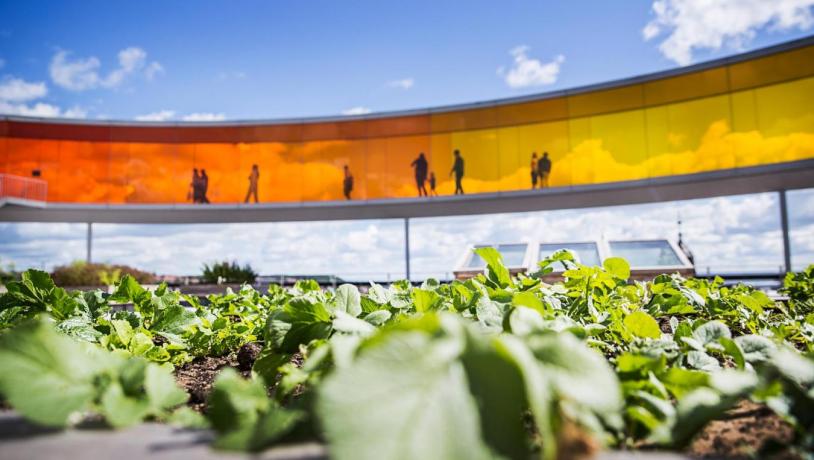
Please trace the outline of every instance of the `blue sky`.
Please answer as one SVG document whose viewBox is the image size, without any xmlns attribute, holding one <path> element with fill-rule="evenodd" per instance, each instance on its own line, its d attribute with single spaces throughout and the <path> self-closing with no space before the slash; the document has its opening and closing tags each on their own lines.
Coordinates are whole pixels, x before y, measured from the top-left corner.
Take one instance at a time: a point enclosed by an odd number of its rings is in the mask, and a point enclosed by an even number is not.
<svg viewBox="0 0 814 460">
<path fill-rule="evenodd" d="M 675 67 L 682 64 L 659 48 L 672 38 L 681 50 L 689 49 L 694 62 L 793 39 L 811 33 L 809 0 L 778 0 L 773 8 L 755 7 L 764 0 L 723 1 L 718 15 L 702 10 L 703 1 L 691 0 L 644 1 L 636 0 L 561 2 L 549 1 L 387 2 L 273 1 L 90 1 L 74 2 L 29 0 L 0 2 L 0 78 L 45 84 L 47 95 L 25 101 L 29 106 L 39 102 L 91 118 L 129 119 L 170 110 L 177 119 L 191 113 L 212 113 L 231 119 L 293 117 L 338 114 L 356 107 L 379 111 L 471 102 L 578 86 Z M 84 89 L 68 88 L 52 76 L 57 54 L 64 53 L 63 67 L 95 59 L 101 81 L 120 68 L 118 53 L 133 47 L 145 53 L 141 66 L 114 84 L 99 83 Z M 545 65 L 563 56 L 553 81 L 512 88 L 497 71 L 502 66 L 507 73 L 515 63 L 511 51 L 526 45 L 525 59 Z M 646 41 L 643 30 L 662 23 L 660 34 Z M 682 10 L 684 14 L 657 13 L 653 3 Z M 706 35 L 682 38 L 695 28 L 704 28 Z M 155 62 L 159 67 L 147 77 L 147 70 Z"/>
<path fill-rule="evenodd" d="M 813 0 L 662 0 L 403 2 L 365 1 L 87 1 L 75 2 L 0 0 L 0 113 L 88 118 L 163 120 L 265 119 L 395 110 L 480 101 L 574 87 L 668 69 L 807 36 L 814 30 Z M 776 195 L 760 195 L 600 209 L 420 220 L 414 223 L 414 271 L 425 273 L 448 272 L 467 244 L 489 240 L 522 240 L 550 234 L 558 239 L 675 237 L 675 216 L 683 214 L 687 238 L 704 264 L 719 267 L 774 267 L 782 263 Z M 399 273 L 403 268 L 401 223 L 396 221 L 210 226 L 96 226 L 96 260 L 131 264 L 162 273 L 193 274 L 203 262 L 227 258 L 252 263 L 260 272 L 341 273 Z M 0 263 L 49 268 L 84 257 L 84 227 L 77 224 L 0 224 Z M 795 192 L 790 198 L 796 266 L 814 262 L 814 191 Z"/>
</svg>

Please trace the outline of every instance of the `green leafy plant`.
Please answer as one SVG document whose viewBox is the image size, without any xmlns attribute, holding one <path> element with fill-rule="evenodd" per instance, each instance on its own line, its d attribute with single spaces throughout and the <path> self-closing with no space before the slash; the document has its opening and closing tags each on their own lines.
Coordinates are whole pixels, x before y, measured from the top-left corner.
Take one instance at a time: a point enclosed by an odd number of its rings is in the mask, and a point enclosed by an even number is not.
<svg viewBox="0 0 814 460">
<path fill-rule="evenodd" d="M 0 393 L 20 412 L 41 424 L 62 425 L 84 410 L 100 413 L 114 427 L 149 418 L 214 428 L 217 448 L 256 451 L 276 444 L 306 440 L 326 442 L 333 458 L 553 458 L 562 453 L 598 446 L 682 449 L 705 425 L 745 399 L 764 405 L 789 422 L 797 434 L 787 447 L 801 454 L 812 451 L 814 426 L 814 314 L 810 313 L 812 268 L 785 280 L 786 303 L 745 285 L 725 286 L 722 280 L 687 279 L 675 274 L 659 275 L 649 282 L 630 282 L 630 266 L 622 259 L 606 259 L 601 267 L 579 265 L 567 250 L 543 260 L 537 273 L 512 276 L 495 249 L 479 247 L 478 254 L 487 263 L 483 275 L 443 285 L 432 279 L 417 287 L 403 280 L 387 286 L 371 284 L 364 293 L 351 284 L 324 291 L 314 281 L 302 281 L 287 289 L 273 285 L 263 294 L 248 286 L 204 299 L 177 294 L 164 285 L 149 291 L 129 276 L 122 276 L 112 294 L 66 292 L 42 272 L 28 271 L 0 297 L 0 364 L 19 371 L 0 377 Z M 166 383 L 169 369 L 198 357 L 225 355 L 249 343 L 263 344 L 248 380 L 228 369 L 215 381 L 206 422 L 185 410 L 173 410 L 178 401 Z M 563 281 L 550 284 L 542 280 L 555 263 L 564 266 Z M 113 312 L 114 304 L 127 304 L 131 310 Z M 165 382 L 154 389 L 148 379 Z"/>
<path fill-rule="evenodd" d="M 204 264 L 202 274 L 203 282 L 212 284 L 229 283 L 245 283 L 252 284 L 256 279 L 257 275 L 248 263 L 242 267 L 238 265 L 236 261 L 231 262 L 223 261 L 210 264 Z"/>
</svg>

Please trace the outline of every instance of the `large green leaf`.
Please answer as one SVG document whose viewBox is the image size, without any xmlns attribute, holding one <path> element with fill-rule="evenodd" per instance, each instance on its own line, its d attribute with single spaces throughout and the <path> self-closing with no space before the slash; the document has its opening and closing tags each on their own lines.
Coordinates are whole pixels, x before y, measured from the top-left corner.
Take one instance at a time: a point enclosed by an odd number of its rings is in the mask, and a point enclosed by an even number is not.
<svg viewBox="0 0 814 460">
<path fill-rule="evenodd" d="M 492 247 L 481 247 L 474 250 L 476 254 L 482 258 L 486 262 L 488 275 L 490 279 L 500 287 L 508 287 L 511 283 L 511 276 L 509 271 L 503 263 L 502 256 L 498 250 Z"/>
<path fill-rule="evenodd" d="M 241 377 L 232 368 L 227 368 L 219 374 L 215 381 L 210 399 L 210 407 L 207 416 L 212 426 L 219 434 L 215 443 L 216 447 L 229 450 L 239 450 L 258 451 L 271 445 L 292 430 L 297 422 L 303 418 L 302 412 L 288 410 L 281 407 L 267 396 L 265 388 L 259 380 L 246 380 Z"/>
<path fill-rule="evenodd" d="M 337 288 L 334 299 L 335 306 L 340 310 L 355 317 L 359 315 L 362 311 L 361 298 L 358 288 L 354 285 L 350 284 L 343 284 Z"/>
<path fill-rule="evenodd" d="M 481 440 L 480 423 L 476 401 L 469 392 L 465 367 L 457 360 L 462 346 L 458 339 L 434 339 L 426 333 L 397 331 L 387 335 L 373 346 L 363 349 L 354 362 L 326 378 L 318 391 L 317 412 L 329 443 L 331 457 L 339 459 L 446 459 L 457 458 L 476 459 L 488 457 L 488 451 Z"/>
<path fill-rule="evenodd" d="M 51 426 L 65 426 L 71 414 L 86 410 L 94 396 L 93 377 L 105 363 L 89 346 L 85 346 L 56 331 L 44 320 L 23 325 L 0 337 L 0 391 L 13 407 L 26 417 L 40 424 Z"/>
<path fill-rule="evenodd" d="M 645 312 L 640 310 L 637 310 L 625 317 L 624 324 L 628 331 L 636 337 L 645 338 L 659 338 L 661 335 L 661 331 L 658 324 L 654 318 Z"/>
</svg>

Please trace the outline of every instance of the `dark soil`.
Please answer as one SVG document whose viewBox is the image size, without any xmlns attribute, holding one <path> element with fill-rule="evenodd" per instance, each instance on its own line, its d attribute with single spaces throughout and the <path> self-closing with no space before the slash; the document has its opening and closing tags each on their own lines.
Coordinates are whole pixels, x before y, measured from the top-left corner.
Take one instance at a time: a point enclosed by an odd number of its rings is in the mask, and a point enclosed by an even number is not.
<svg viewBox="0 0 814 460">
<path fill-rule="evenodd" d="M 221 357 L 208 357 L 198 358 L 176 369 L 175 374 L 176 382 L 191 395 L 187 405 L 198 412 L 205 412 L 207 405 L 207 400 L 212 388 L 213 382 L 220 371 L 226 367 L 234 368 L 247 379 L 250 375 L 253 364 L 262 349 L 262 345 L 255 343 L 249 343 L 240 348 L 237 353 Z"/>
<path fill-rule="evenodd" d="M 794 437 L 794 428 L 783 420 L 767 407 L 747 401 L 742 401 L 734 408 L 728 412 L 725 418 L 710 422 L 695 438 L 686 451 L 689 456 L 700 458 L 750 459 L 752 458 L 793 459 L 800 458 L 785 449 Z"/>
<path fill-rule="evenodd" d="M 222 357 L 208 357 L 198 358 L 176 369 L 175 375 L 178 385 L 185 389 L 190 395 L 188 406 L 199 412 L 204 412 L 207 405 L 207 400 L 212 388 L 214 380 L 218 373 L 225 367 L 232 367 L 237 369 L 238 364 L 235 355 L 229 355 Z"/>
</svg>

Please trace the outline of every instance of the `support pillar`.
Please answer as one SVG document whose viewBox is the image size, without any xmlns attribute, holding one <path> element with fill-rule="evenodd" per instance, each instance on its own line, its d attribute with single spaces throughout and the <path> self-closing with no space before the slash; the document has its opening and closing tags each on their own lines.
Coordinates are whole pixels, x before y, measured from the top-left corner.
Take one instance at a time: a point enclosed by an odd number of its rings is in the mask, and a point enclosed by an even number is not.
<svg viewBox="0 0 814 460">
<path fill-rule="evenodd" d="M 87 223 L 86 246 L 86 261 L 88 264 L 92 263 L 92 221 Z"/>
<path fill-rule="evenodd" d="M 786 273 L 792 271 L 791 260 L 791 252 L 789 232 L 789 227 L 787 203 L 786 190 L 781 190 L 778 192 L 779 196 L 779 203 L 781 222 L 781 228 L 783 241 L 784 259 L 784 269 Z"/>
<path fill-rule="evenodd" d="M 404 221 L 405 246 L 405 266 L 406 278 L 409 282 L 410 278 L 410 243 L 409 222 L 409 218 L 405 218 Z"/>
</svg>

